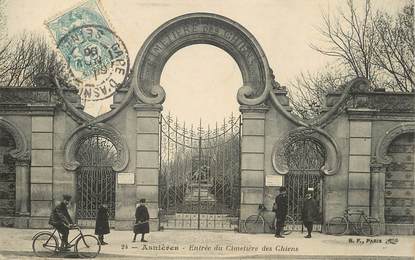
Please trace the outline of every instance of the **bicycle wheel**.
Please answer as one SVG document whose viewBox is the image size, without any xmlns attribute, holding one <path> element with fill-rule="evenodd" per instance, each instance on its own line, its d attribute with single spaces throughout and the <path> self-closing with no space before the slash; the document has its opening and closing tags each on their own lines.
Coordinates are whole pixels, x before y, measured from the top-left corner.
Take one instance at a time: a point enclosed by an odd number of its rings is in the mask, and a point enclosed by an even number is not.
<svg viewBox="0 0 415 260">
<path fill-rule="evenodd" d="M 246 233 L 250 233 L 252 234 L 259 233 L 263 233 L 264 231 L 264 225 L 265 223 L 263 217 L 259 215 L 250 215 L 244 222 L 244 228 Z"/>
<path fill-rule="evenodd" d="M 50 257 L 57 253 L 59 246 L 57 238 L 50 232 L 40 232 L 34 236 L 32 244 L 32 249 L 35 255 L 39 257 Z"/>
<path fill-rule="evenodd" d="M 285 221 L 284 224 L 283 231 L 281 232 L 285 235 L 288 235 L 292 233 L 294 231 L 295 227 L 295 223 L 294 219 L 290 216 L 287 216 Z"/>
<path fill-rule="evenodd" d="M 361 220 L 360 231 L 363 235 L 370 236 L 378 236 L 380 233 L 380 224 L 379 220 L 373 217 L 369 217 L 366 219 Z"/>
<path fill-rule="evenodd" d="M 99 254 L 101 247 L 101 245 L 99 241 L 95 236 L 91 235 L 84 235 L 80 237 L 76 240 L 75 247 L 75 252 L 81 257 L 89 258 L 93 258 L 97 256 Z"/>
<path fill-rule="evenodd" d="M 328 234 L 335 235 L 342 235 L 346 233 L 348 229 L 348 222 L 345 217 L 335 217 L 331 219 L 328 221 L 327 226 L 328 231 L 327 229 Z"/>
</svg>

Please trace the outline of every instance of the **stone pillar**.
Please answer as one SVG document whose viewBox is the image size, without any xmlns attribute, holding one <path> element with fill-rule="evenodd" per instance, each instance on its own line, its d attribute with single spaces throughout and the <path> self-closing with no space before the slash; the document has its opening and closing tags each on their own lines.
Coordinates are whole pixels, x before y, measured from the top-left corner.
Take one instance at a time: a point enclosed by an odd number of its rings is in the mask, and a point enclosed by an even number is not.
<svg viewBox="0 0 415 260">
<path fill-rule="evenodd" d="M 367 215 L 371 215 L 371 182 L 372 182 L 370 170 L 371 155 L 372 123 L 370 120 L 373 110 L 364 108 L 359 108 L 355 109 L 347 109 L 350 116 L 349 133 L 350 133 L 349 146 L 349 170 L 348 193 L 348 207 L 355 209 L 363 210 Z"/>
<path fill-rule="evenodd" d="M 30 182 L 29 159 L 19 159 L 15 161 L 16 173 L 16 210 L 17 216 L 15 220 L 15 228 L 28 228 L 29 219 L 30 213 L 29 202 L 30 204 Z"/>
<path fill-rule="evenodd" d="M 241 197 L 240 220 L 243 221 L 250 215 L 258 213 L 258 205 L 264 203 L 264 187 L 265 169 L 264 165 L 265 143 L 265 115 L 269 108 L 263 105 L 258 106 L 241 106 L 240 110 L 242 114 L 242 128 L 241 151 Z"/>
<path fill-rule="evenodd" d="M 44 228 L 48 226 L 48 221 L 50 213 L 52 209 L 52 193 L 53 187 L 52 183 L 53 177 L 52 175 L 53 167 L 53 115 L 49 116 L 32 116 L 32 134 L 31 141 L 32 139 L 31 170 L 30 180 L 31 186 L 31 211 L 30 228 Z"/>
<path fill-rule="evenodd" d="M 384 215 L 385 203 L 384 205 L 385 181 L 386 165 L 379 163 L 372 163 L 370 167 L 371 169 L 371 176 L 372 180 L 371 185 L 371 216 L 376 218 L 380 221 L 381 225 L 381 234 L 385 234 L 385 227 L 384 223 L 385 223 Z"/>
<path fill-rule="evenodd" d="M 160 113 L 162 109 L 161 105 L 136 104 L 134 107 L 136 111 L 136 120 L 137 124 L 136 131 L 136 169 L 135 173 L 136 191 L 136 201 L 142 198 L 146 198 L 146 203 L 150 216 L 150 224 L 152 230 L 158 230 L 159 225 L 158 212 L 158 182 L 160 166 L 159 159 L 160 146 L 159 141 L 159 127 Z"/>
</svg>

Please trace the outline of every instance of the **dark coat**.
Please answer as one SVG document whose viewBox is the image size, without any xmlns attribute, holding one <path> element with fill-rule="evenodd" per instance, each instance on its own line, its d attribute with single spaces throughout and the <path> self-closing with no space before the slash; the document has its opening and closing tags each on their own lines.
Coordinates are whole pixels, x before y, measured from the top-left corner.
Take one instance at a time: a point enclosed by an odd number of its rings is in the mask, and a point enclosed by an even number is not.
<svg viewBox="0 0 415 260">
<path fill-rule="evenodd" d="M 134 233 L 138 234 L 142 234 L 149 233 L 149 214 L 146 206 L 142 205 L 141 205 L 137 207 L 135 216 L 136 220 L 134 227 Z"/>
<path fill-rule="evenodd" d="M 303 222 L 313 222 L 317 215 L 317 205 L 316 201 L 312 198 L 310 199 L 306 199 L 303 201 L 302 218 Z"/>
<path fill-rule="evenodd" d="M 96 219 L 95 230 L 95 234 L 98 235 L 102 235 L 110 233 L 109 222 L 109 214 L 108 209 L 105 208 L 101 206 L 98 210 Z"/>
<path fill-rule="evenodd" d="M 49 220 L 49 224 L 54 225 L 52 226 L 61 225 L 68 225 L 73 224 L 73 222 L 68 212 L 68 210 L 66 204 L 63 202 L 62 202 L 54 208 L 51 213 Z"/>
<path fill-rule="evenodd" d="M 287 194 L 285 193 L 281 194 L 280 194 L 275 198 L 275 202 L 277 207 L 275 212 L 277 220 L 278 219 L 285 219 L 288 212 L 288 201 Z"/>
</svg>

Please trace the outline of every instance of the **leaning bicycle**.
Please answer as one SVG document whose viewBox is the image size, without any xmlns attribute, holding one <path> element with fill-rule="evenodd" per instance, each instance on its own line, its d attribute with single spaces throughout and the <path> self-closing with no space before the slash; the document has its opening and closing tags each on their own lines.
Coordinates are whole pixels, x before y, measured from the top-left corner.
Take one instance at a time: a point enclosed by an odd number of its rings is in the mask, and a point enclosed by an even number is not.
<svg viewBox="0 0 415 260">
<path fill-rule="evenodd" d="M 252 234 L 259 233 L 264 233 L 267 225 L 270 230 L 275 230 L 276 219 L 274 218 L 272 222 L 267 221 L 265 217 L 264 218 L 264 213 L 268 211 L 267 210 L 266 207 L 262 204 L 260 204 L 258 208 L 259 212 L 258 214 L 251 215 L 247 217 L 243 223 L 244 232 Z M 287 215 L 284 225 L 282 233 L 283 235 L 287 235 L 291 234 L 295 227 L 295 223 L 292 217 Z"/>
<path fill-rule="evenodd" d="M 342 235 L 346 234 L 350 230 L 354 231 L 354 233 L 361 234 L 367 236 L 376 236 L 380 234 L 380 224 L 379 220 L 373 217 L 368 216 L 361 210 L 352 211 L 351 209 L 346 209 L 343 216 L 330 219 L 327 225 L 327 233 L 334 235 Z M 357 221 L 351 221 L 352 215 L 358 215 L 359 217 Z"/>
<path fill-rule="evenodd" d="M 41 231 L 34 235 L 32 245 L 32 249 L 36 256 L 41 257 L 51 257 L 57 254 L 62 251 L 59 242 L 62 238 L 60 233 L 54 228 L 53 232 L 47 231 Z M 76 229 L 78 233 L 69 243 L 69 248 L 74 247 L 74 251 L 78 254 L 79 257 L 92 258 L 96 257 L 100 253 L 101 245 L 99 241 L 95 236 L 91 235 L 84 235 L 81 229 L 77 226 L 72 226 L 71 229 Z M 58 237 L 54 234 L 58 233 Z"/>
</svg>

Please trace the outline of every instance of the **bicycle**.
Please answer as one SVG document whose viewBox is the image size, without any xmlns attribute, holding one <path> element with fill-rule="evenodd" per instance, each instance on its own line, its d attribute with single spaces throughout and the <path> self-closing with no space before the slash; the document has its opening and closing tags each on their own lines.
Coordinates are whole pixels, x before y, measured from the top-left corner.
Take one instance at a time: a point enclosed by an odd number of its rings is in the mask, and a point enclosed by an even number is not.
<svg viewBox="0 0 415 260">
<path fill-rule="evenodd" d="M 36 256 L 41 257 L 50 257 L 62 252 L 62 248 L 58 241 L 62 239 L 61 235 L 55 228 L 53 232 L 47 231 L 42 231 L 37 233 L 33 237 L 32 249 Z M 100 253 L 101 245 L 99 241 L 95 236 L 91 235 L 84 235 L 81 230 L 78 226 L 73 226 L 69 229 L 75 229 L 79 232 L 69 243 L 69 248 L 74 247 L 75 252 L 77 253 L 79 257 L 92 258 L 96 257 Z M 59 235 L 59 239 L 55 236 L 56 231 Z"/>
<path fill-rule="evenodd" d="M 243 224 L 244 231 L 247 233 L 254 234 L 260 232 L 264 233 L 265 231 L 265 225 L 269 225 L 268 226 L 270 230 L 275 230 L 275 225 L 276 219 L 274 218 L 273 222 L 268 222 L 264 216 L 264 212 L 268 211 L 267 210 L 266 207 L 262 204 L 260 204 L 258 208 L 259 212 L 258 214 L 248 216 L 245 220 Z M 292 217 L 291 216 L 287 216 L 284 224 L 283 231 L 282 230 L 283 235 L 287 235 L 291 234 L 295 227 L 295 223 Z"/>
<path fill-rule="evenodd" d="M 379 235 L 380 231 L 380 224 L 379 220 L 373 217 L 369 217 L 361 210 L 354 211 L 353 213 L 351 209 L 346 209 L 343 216 L 339 217 L 335 217 L 329 220 L 327 224 L 327 230 L 329 234 L 336 235 L 342 235 L 346 233 L 351 226 L 355 233 L 356 233 L 368 236 L 375 236 Z M 354 222 L 350 220 L 352 215 L 358 215 L 359 217 L 358 222 Z"/>
</svg>

